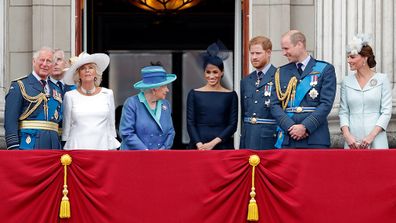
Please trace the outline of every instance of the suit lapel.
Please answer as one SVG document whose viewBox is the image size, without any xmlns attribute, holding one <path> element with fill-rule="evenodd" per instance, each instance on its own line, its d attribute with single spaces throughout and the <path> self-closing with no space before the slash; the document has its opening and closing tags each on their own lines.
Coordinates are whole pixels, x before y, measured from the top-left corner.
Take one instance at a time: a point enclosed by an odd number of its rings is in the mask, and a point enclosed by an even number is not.
<svg viewBox="0 0 396 223">
<path fill-rule="evenodd" d="M 316 62 L 314 58 L 313 60 L 312 56 L 309 61 L 302 74 L 300 79 L 302 79 L 312 72 L 314 66 Z"/>
<path fill-rule="evenodd" d="M 37 92 L 37 94 L 43 92 L 43 87 L 39 81 L 35 78 L 33 74 L 30 74 L 28 77 L 28 82 L 31 87 L 32 88 L 36 90 Z"/>
</svg>

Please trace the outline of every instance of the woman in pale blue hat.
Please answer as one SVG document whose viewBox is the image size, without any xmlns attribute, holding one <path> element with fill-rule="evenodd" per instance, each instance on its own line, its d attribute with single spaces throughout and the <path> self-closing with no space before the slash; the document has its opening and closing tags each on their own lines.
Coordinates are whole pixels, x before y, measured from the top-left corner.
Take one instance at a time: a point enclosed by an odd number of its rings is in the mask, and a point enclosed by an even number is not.
<svg viewBox="0 0 396 223">
<path fill-rule="evenodd" d="M 166 85 L 176 80 L 176 75 L 167 73 L 162 66 L 148 66 L 141 69 L 142 80 L 134 84 L 133 87 L 142 91 L 136 95 L 129 97 L 124 104 L 121 117 L 119 131 L 122 140 L 121 149 L 126 150 L 147 150 L 170 149 L 172 146 L 175 135 L 171 114 L 171 110 L 169 102 L 165 98 L 169 90 Z"/>
</svg>

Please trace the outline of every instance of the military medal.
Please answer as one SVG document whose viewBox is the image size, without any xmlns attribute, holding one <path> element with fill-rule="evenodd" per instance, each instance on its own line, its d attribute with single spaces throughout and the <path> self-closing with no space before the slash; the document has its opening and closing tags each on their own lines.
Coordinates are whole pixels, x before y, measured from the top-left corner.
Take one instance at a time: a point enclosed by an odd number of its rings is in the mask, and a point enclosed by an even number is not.
<svg viewBox="0 0 396 223">
<path fill-rule="evenodd" d="M 28 135 L 25 141 L 26 141 L 27 144 L 30 144 L 31 142 L 31 137 Z"/>
<path fill-rule="evenodd" d="M 318 83 L 318 76 L 316 75 L 311 75 L 311 79 L 310 86 L 311 86 L 315 87 Z"/>
<path fill-rule="evenodd" d="M 54 89 L 53 90 L 53 94 L 52 94 L 54 99 L 60 102 L 61 104 L 62 102 L 62 97 L 60 93 Z"/>
<path fill-rule="evenodd" d="M 313 99 L 317 98 L 319 94 L 317 90 L 314 88 L 312 88 L 309 93 L 309 96 Z"/>
<path fill-rule="evenodd" d="M 58 111 L 56 109 L 54 113 L 54 117 L 57 121 L 59 117 Z"/>
<path fill-rule="evenodd" d="M 270 105 L 270 99 L 269 99 L 265 101 L 265 104 L 268 108 Z"/>
<path fill-rule="evenodd" d="M 255 86 L 258 87 L 260 83 L 260 78 L 257 78 L 256 83 L 255 81 Z"/>
<path fill-rule="evenodd" d="M 264 97 L 265 96 L 271 96 L 272 87 L 273 83 L 271 82 L 269 82 L 265 87 Z"/>
<path fill-rule="evenodd" d="M 376 79 L 372 79 L 370 82 L 370 86 L 372 87 L 377 85 L 377 80 Z"/>
</svg>

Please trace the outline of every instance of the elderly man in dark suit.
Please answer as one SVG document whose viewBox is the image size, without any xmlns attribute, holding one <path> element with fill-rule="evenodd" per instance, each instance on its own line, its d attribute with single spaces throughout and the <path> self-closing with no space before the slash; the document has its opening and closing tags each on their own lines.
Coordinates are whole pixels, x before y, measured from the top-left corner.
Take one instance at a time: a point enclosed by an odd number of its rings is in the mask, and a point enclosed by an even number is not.
<svg viewBox="0 0 396 223">
<path fill-rule="evenodd" d="M 310 56 L 306 49 L 306 39 L 304 34 L 297 30 L 291 30 L 283 35 L 281 41 L 281 46 L 284 54 L 288 59 L 290 63 L 278 68 L 275 77 L 275 87 L 272 96 L 272 101 L 271 112 L 277 121 L 279 129 L 276 145 L 277 148 L 326 148 L 330 146 L 330 138 L 327 117 L 332 108 L 336 92 L 336 76 L 334 66 L 324 61 L 317 60 Z"/>
<path fill-rule="evenodd" d="M 10 88 L 5 100 L 5 132 L 7 149 L 60 149 L 60 143 L 58 135 L 58 123 L 60 122 L 62 114 L 61 109 L 62 97 L 61 92 L 56 89 L 50 87 L 48 83 L 48 76 L 52 71 L 54 61 L 52 48 L 44 47 L 34 53 L 32 62 L 33 64 L 33 71 L 28 75 L 19 79 L 12 81 Z"/>
</svg>

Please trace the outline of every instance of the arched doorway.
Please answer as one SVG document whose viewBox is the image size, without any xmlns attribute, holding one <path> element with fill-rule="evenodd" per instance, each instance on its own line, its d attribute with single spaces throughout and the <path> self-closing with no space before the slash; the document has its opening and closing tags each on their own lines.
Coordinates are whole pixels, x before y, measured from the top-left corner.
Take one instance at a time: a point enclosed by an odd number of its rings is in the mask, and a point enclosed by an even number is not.
<svg viewBox="0 0 396 223">
<path fill-rule="evenodd" d="M 202 71 L 196 66 L 191 66 L 191 61 L 210 44 L 218 40 L 222 41 L 231 53 L 234 51 L 235 31 L 235 0 L 205 0 L 195 7 L 173 14 L 158 14 L 144 11 L 132 5 L 126 0 L 87 0 L 85 9 L 86 21 L 85 31 L 86 35 L 86 51 L 91 52 L 104 52 L 109 54 L 112 59 L 108 72 L 104 76 L 103 86 L 112 88 L 115 94 L 116 105 L 121 105 L 127 97 L 136 93 L 132 88 L 133 81 L 140 79 L 138 72 L 142 66 L 147 65 L 151 62 L 161 62 L 168 71 L 178 75 L 178 80 L 173 84 L 170 98 L 172 102 L 174 126 L 177 134 L 174 143 L 174 148 L 181 149 L 185 148 L 187 141 L 184 127 L 184 112 L 185 96 L 191 88 L 197 87 L 201 84 L 199 80 L 202 76 Z M 231 56 L 230 65 L 230 87 L 233 87 L 233 59 Z"/>
</svg>

